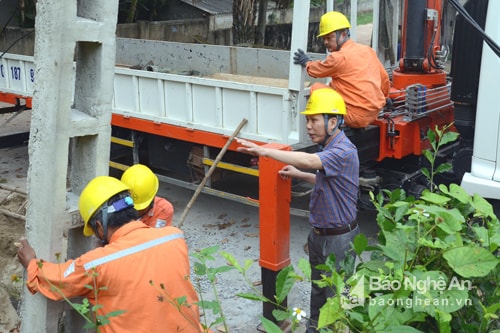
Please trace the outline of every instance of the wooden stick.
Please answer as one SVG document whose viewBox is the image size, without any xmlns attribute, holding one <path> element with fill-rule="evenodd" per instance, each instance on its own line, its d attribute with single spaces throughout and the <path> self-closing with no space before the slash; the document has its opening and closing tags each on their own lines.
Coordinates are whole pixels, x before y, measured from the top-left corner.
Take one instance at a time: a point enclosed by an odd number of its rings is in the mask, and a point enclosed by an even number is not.
<svg viewBox="0 0 500 333">
<path fill-rule="evenodd" d="M 15 192 L 26 196 L 27 194 L 27 192 L 26 191 L 19 188 L 18 187 L 14 187 L 6 185 L 0 184 L 0 189 L 2 189 L 8 191 Z"/>
<path fill-rule="evenodd" d="M 248 121 L 247 119 L 243 118 L 239 125 L 230 137 L 222 149 L 219 153 L 211 166 L 198 186 L 194 194 L 189 202 L 186 207 L 183 213 L 177 226 L 179 228 L 181 228 L 188 213 L 192 205 L 198 196 L 201 192 L 205 184 L 215 169 L 225 153 L 234 139 L 245 125 Z"/>
<path fill-rule="evenodd" d="M 26 217 L 22 215 L 15 213 L 9 211 L 4 209 L 0 208 L 0 213 L 5 215 L 11 217 L 22 220 L 22 221 L 26 221 Z"/>
</svg>

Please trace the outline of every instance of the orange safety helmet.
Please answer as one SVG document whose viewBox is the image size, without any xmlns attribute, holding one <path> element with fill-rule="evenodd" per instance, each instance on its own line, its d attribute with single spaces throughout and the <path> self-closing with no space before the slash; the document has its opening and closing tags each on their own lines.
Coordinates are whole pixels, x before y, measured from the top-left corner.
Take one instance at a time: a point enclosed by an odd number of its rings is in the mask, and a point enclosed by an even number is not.
<svg viewBox="0 0 500 333">
<path fill-rule="evenodd" d="M 321 16 L 320 20 L 319 29 L 319 33 L 316 37 L 322 37 L 332 32 L 339 30 L 347 29 L 352 28 L 348 20 L 345 15 L 339 12 L 335 11 L 330 11 Z"/>
</svg>

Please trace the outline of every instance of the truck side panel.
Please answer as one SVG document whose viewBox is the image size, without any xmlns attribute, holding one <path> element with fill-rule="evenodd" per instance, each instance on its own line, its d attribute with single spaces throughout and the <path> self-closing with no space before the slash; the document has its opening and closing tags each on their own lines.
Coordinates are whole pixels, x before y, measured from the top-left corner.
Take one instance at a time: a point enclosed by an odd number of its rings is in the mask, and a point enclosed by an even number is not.
<svg viewBox="0 0 500 333">
<path fill-rule="evenodd" d="M 230 134 L 244 117 L 249 121 L 242 132 L 242 136 L 258 141 L 265 142 L 273 141 L 293 145 L 292 138 L 296 137 L 293 133 L 297 127 L 296 121 L 297 115 L 290 111 L 293 101 L 287 88 L 283 88 L 236 82 L 199 77 L 179 75 L 122 68 L 116 68 L 115 74 L 113 112 L 124 116 L 137 118 L 205 131 L 226 135 Z"/>
<path fill-rule="evenodd" d="M 139 70 L 117 66 L 115 70 L 113 108 L 113 113 L 127 117 L 149 120 L 154 123 L 161 123 L 228 136 L 245 117 L 249 121 L 241 133 L 241 137 L 262 142 L 276 142 L 284 144 L 296 144 L 299 140 L 300 118 L 296 111 L 297 95 L 287 88 L 287 81 L 283 79 L 240 75 L 224 73 L 221 79 L 200 76 L 172 74 L 158 71 Z M 0 81 L 0 90 L 13 94 L 29 97 L 33 94 L 34 70 L 33 57 L 5 54 L 2 60 L 2 75 Z M 261 50 L 262 55 L 267 50 Z"/>
<path fill-rule="evenodd" d="M 476 193 L 487 198 L 500 199 L 500 165 L 497 160 L 500 156 L 500 105 L 498 97 L 498 73 L 500 73 L 500 58 L 493 52 L 489 46 L 485 42 L 483 49 L 479 84 L 474 143 L 474 151 L 472 159 L 471 172 L 465 174 L 461 185 L 470 193 Z M 498 44 L 500 44 L 500 25 L 496 14 L 500 12 L 500 1 L 489 1 L 488 8 L 488 16 L 486 21 L 485 32 L 489 36 Z"/>
<path fill-rule="evenodd" d="M 32 95 L 35 69 L 32 57 L 20 55 L 15 55 L 15 57 L 10 57 L 6 54 L 0 60 L 0 88 L 2 92 L 7 92 L 23 96 Z"/>
</svg>

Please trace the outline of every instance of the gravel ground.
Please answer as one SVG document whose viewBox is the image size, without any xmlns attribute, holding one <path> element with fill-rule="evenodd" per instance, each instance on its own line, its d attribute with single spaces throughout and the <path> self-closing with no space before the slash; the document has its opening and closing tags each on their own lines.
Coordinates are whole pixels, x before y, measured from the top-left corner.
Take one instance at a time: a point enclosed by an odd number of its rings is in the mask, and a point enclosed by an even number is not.
<svg viewBox="0 0 500 333">
<path fill-rule="evenodd" d="M 253 284 L 257 290 L 261 290 L 261 268 L 258 263 L 260 253 L 259 236 L 259 219 L 258 208 L 201 193 L 190 209 L 182 226 L 191 254 L 218 244 L 221 251 L 231 253 L 242 266 L 245 260 L 250 259 L 254 261 L 247 274 L 249 281 L 245 281 L 243 277 L 236 269 L 217 275 L 215 285 L 230 333 L 256 333 L 263 311 L 262 303 L 248 300 L 235 296 L 239 293 L 251 292 Z M 28 166 L 27 147 L 0 150 L 0 175 L 2 182 L 22 189 L 26 183 L 26 174 Z M 308 258 L 303 249 L 309 230 L 307 218 L 292 216 L 290 223 L 290 260 L 295 267 L 300 258 Z M 193 195 L 194 191 L 169 184 L 161 183 L 159 194 L 172 202 L 175 208 L 174 225 L 178 225 L 185 208 Z M 3 291 L 5 285 L 10 295 L 16 292 L 10 281 L 11 274 L 20 275 L 22 271 L 13 254 L 9 252 L 6 261 L 0 261 L 2 274 L 0 294 L 2 304 L 10 303 Z M 288 296 L 287 303 L 289 307 L 299 307 L 309 313 L 309 299 L 310 285 L 306 282 L 298 282 Z M 360 212 L 360 222 L 362 231 L 373 238 L 376 232 L 375 223 L 371 214 Z M 205 300 L 213 300 L 215 296 L 211 284 L 203 278 L 199 278 L 193 274 L 192 278 L 197 284 Z M 208 262 L 209 267 L 218 267 L 228 264 L 222 256 L 216 254 L 213 261 Z M 10 243 L 20 237 L 23 229 L 17 227 L 13 233 L 1 238 L 8 239 Z M 16 322 L 14 308 L 10 308 L 8 321 L 11 329 Z M 206 316 L 209 323 L 215 319 L 209 311 Z M 6 315 L 0 312 L 0 323 L 5 323 Z M 223 325 L 215 325 L 216 331 L 224 332 Z M 0 230 L 4 233 L 9 232 L 5 225 L 0 225 Z M 296 332 L 302 333 L 305 327 L 301 326 Z M 12 219 L 5 219 L 11 223 L 20 223 Z M 192 266 L 197 259 L 191 257 Z M 0 191 L 0 195 L 5 195 L 5 192 Z M 0 213 L 0 219 L 5 217 Z M 2 250 L 2 255 L 8 254 Z"/>
<path fill-rule="evenodd" d="M 261 282 L 261 269 L 258 263 L 260 251 L 259 244 L 259 231 L 258 208 L 232 202 L 227 202 L 222 199 L 202 194 L 197 200 L 191 209 L 182 228 L 185 233 L 188 245 L 191 252 L 212 246 L 217 244 L 221 250 L 232 254 L 242 266 L 247 259 L 254 261 L 247 274 L 250 281 L 246 281 L 237 270 L 233 270 L 219 274 L 215 284 L 227 322 L 230 332 L 239 333 L 256 332 L 256 328 L 260 323 L 259 318 L 263 312 L 262 303 L 248 300 L 237 297 L 237 293 L 245 293 L 252 292 L 252 284 L 260 291 L 262 289 Z M 291 217 L 290 257 L 292 264 L 296 267 L 297 261 L 301 258 L 308 258 L 303 249 L 309 229 L 307 219 L 302 217 Z M 192 191 L 165 185 L 161 189 L 166 188 L 165 196 L 173 202 L 176 209 L 174 220 L 175 226 L 177 216 L 182 215 L 185 205 L 191 197 Z M 298 282 L 290 293 L 287 302 L 289 306 L 303 308 L 308 312 L 310 286 L 308 282 Z M 213 300 L 214 294 L 208 281 L 201 281 L 203 296 Z M 222 256 L 216 255 L 216 260 L 208 263 L 211 267 L 217 267 L 228 264 Z M 208 312 L 206 318 L 214 318 Z M 196 281 L 198 277 L 194 276 L 192 280 Z M 220 324 L 215 328 L 221 328 Z"/>
<path fill-rule="evenodd" d="M 231 253 L 242 266 L 245 260 L 250 259 L 254 261 L 247 274 L 249 281 L 245 281 L 242 275 L 236 269 L 218 275 L 215 284 L 229 332 L 234 333 L 257 332 L 256 327 L 260 324 L 259 317 L 263 314 L 262 303 L 243 299 L 235 296 L 239 293 L 252 291 L 251 284 L 261 291 L 261 269 L 258 263 L 260 253 L 259 242 L 259 219 L 258 208 L 201 193 L 193 204 L 187 215 L 182 227 L 191 253 L 216 245 L 223 251 Z M 0 259 L 0 269 L 2 273 L 0 287 L 0 303 L 10 305 L 13 296 L 18 297 L 22 289 L 21 284 L 12 284 L 11 275 L 22 276 L 22 270 L 12 250 L 14 241 L 17 241 L 24 231 L 21 221 L 0 214 L 0 230 L 2 237 L 2 249 Z M 0 149 L 0 183 L 25 190 L 28 165 L 27 146 L 12 148 Z M 290 259 L 295 266 L 299 259 L 307 257 L 303 249 L 309 229 L 307 219 L 303 217 L 291 217 Z M 172 202 L 175 208 L 174 225 L 177 225 L 194 191 L 169 184 L 161 183 L 159 194 Z M 299 307 L 308 310 L 310 283 L 300 282 L 292 290 L 288 298 L 288 306 Z M 8 332 L 17 325 L 17 321 L 15 307 L 7 306 L 0 313 L 0 332 Z M 213 300 L 215 296 L 210 283 L 205 279 L 192 274 L 194 279 L 205 300 Z M 4 205 L 17 202 L 19 206 L 23 201 L 16 196 L 0 189 L 0 202 L 7 196 L 11 198 L 4 201 Z M 216 253 L 214 261 L 207 262 L 210 267 L 219 267 L 227 264 L 226 260 Z M 209 311 L 206 316 L 208 322 L 212 322 L 215 318 Z M 216 325 L 215 330 L 224 332 L 223 325 Z M 192 266 L 196 260 L 191 258 Z"/>
<path fill-rule="evenodd" d="M 242 275 L 236 270 L 219 274 L 215 284 L 230 333 L 255 332 L 263 311 L 262 303 L 238 298 L 236 294 L 251 291 L 251 285 L 255 285 L 257 289 L 261 290 L 261 269 L 258 263 L 260 253 L 259 242 L 259 227 L 258 208 L 201 193 L 193 204 L 182 226 L 191 253 L 218 244 L 220 249 L 233 255 L 241 265 L 247 258 L 254 261 L 248 272 L 249 282 L 245 281 Z M 9 304 L 13 298 L 18 298 L 22 288 L 21 284 L 14 285 L 11 280 L 12 275 L 22 276 L 22 270 L 12 250 L 14 241 L 23 235 L 23 222 L 0 214 L 0 230 L 2 237 L 2 249 L 0 259 L 0 269 L 2 273 L 0 287 L 1 304 Z M 27 173 L 29 165 L 27 146 L 0 149 L 0 184 L 25 190 Z M 290 256 L 293 264 L 306 255 L 303 250 L 309 228 L 306 218 L 292 217 L 291 224 Z M 174 225 L 177 225 L 194 191 L 168 184 L 162 182 L 159 195 L 166 197 L 173 203 L 175 210 Z M 9 126 L 1 126 L 12 134 L 28 129 L 30 112 L 13 116 L 9 114 L 0 116 L 0 123 Z M 290 306 L 308 309 L 309 303 L 309 283 L 298 283 L 289 295 L 288 302 Z M 8 332 L 17 325 L 17 315 L 14 307 L 6 306 L 0 313 L 0 332 Z M 0 201 L 4 201 L 2 207 L 12 209 L 5 205 L 20 206 L 24 200 L 17 195 L 0 189 Z M 193 275 L 193 280 L 197 282 L 204 298 L 210 300 L 215 297 L 210 284 L 205 280 Z M 215 254 L 215 261 L 208 263 L 210 267 L 218 267 L 227 264 L 224 258 Z M 206 317 L 209 323 L 214 320 L 214 316 L 208 311 Z M 222 329 L 222 324 L 215 328 Z M 195 260 L 191 258 L 192 265 Z"/>
</svg>

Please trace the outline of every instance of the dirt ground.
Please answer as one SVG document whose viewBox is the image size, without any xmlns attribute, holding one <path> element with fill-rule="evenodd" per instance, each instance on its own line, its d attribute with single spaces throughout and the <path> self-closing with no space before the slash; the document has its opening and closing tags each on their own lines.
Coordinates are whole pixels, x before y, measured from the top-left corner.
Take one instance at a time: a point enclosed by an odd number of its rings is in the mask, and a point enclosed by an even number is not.
<svg viewBox="0 0 500 333">
<path fill-rule="evenodd" d="M 0 309 L 0 332 L 10 332 L 17 327 L 18 321 L 16 307 L 19 301 L 21 294 L 21 284 L 18 280 L 18 277 L 22 279 L 23 273 L 23 269 L 18 263 L 16 256 L 17 249 L 14 245 L 14 242 L 19 240 L 19 237 L 24 234 L 24 222 L 15 218 L 10 218 L 0 213 L 0 248 L 1 252 L 0 259 L 0 269 L 1 273 L 0 282 L 0 303 L 2 306 Z M 12 194 L 7 197 L 3 196 L 1 200 L 2 202 L 1 207 L 10 211 L 17 211 L 22 205 L 25 200 L 24 197 L 16 194 Z M 24 208 L 21 208 L 21 213 L 24 214 Z"/>
<path fill-rule="evenodd" d="M 16 310 L 21 295 L 23 270 L 18 263 L 16 256 L 17 249 L 14 245 L 24 233 L 24 220 L 17 218 L 16 215 L 25 216 L 26 195 L 22 194 L 26 191 L 26 179 L 28 167 L 27 146 L 14 148 L 0 149 L 0 208 L 14 214 L 8 216 L 0 212 L 0 305 L 0 332 L 15 332 L 19 320 Z M 0 115 L 0 126 L 2 134 L 14 134 L 26 130 L 29 126 L 30 111 L 20 113 L 11 113 Z"/>
</svg>

